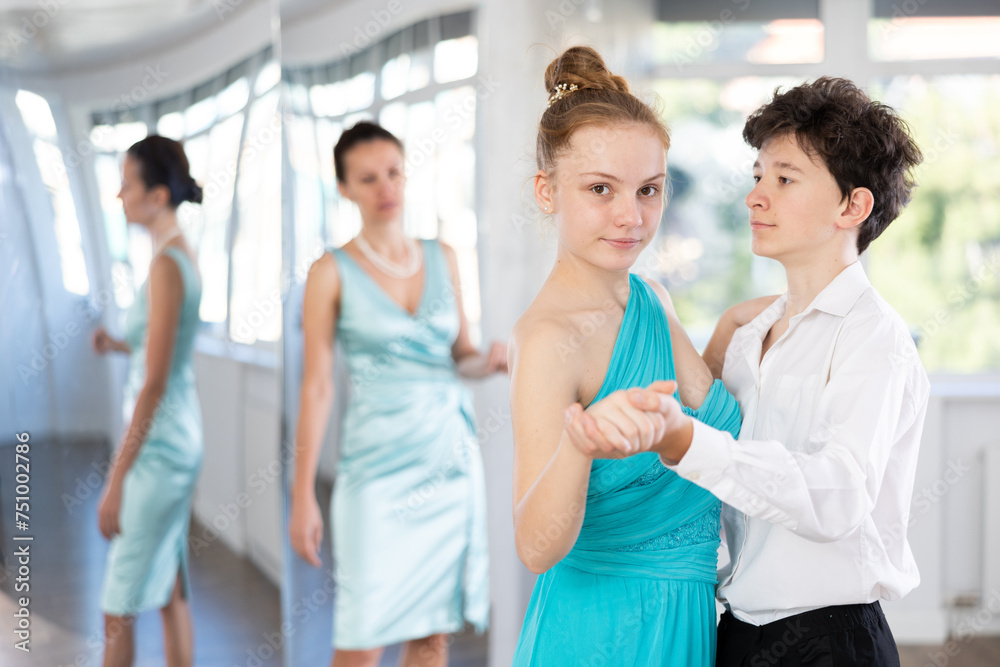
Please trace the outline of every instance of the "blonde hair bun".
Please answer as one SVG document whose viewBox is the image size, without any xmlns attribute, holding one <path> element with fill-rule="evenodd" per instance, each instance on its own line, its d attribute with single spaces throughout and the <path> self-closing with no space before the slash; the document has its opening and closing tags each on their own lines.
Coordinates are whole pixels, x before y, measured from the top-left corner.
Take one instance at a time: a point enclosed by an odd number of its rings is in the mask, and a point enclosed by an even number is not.
<svg viewBox="0 0 1000 667">
<path fill-rule="evenodd" d="M 566 50 L 551 62 L 545 70 L 545 88 L 550 95 L 554 93 L 557 85 L 576 85 L 578 89 L 609 90 L 628 94 L 630 90 L 627 81 L 622 77 L 611 73 L 601 55 L 591 47 L 583 46 L 575 46 Z"/>
<path fill-rule="evenodd" d="M 626 79 L 609 71 L 601 55 L 591 47 L 575 46 L 566 50 L 549 64 L 545 72 L 545 87 L 549 94 L 548 105 L 541 117 L 536 140 L 536 159 L 539 170 L 550 171 L 554 169 L 558 158 L 570 147 L 573 134 L 583 126 L 643 125 L 652 129 L 662 142 L 665 150 L 669 148 L 670 140 L 667 128 L 655 110 L 632 94 Z"/>
</svg>

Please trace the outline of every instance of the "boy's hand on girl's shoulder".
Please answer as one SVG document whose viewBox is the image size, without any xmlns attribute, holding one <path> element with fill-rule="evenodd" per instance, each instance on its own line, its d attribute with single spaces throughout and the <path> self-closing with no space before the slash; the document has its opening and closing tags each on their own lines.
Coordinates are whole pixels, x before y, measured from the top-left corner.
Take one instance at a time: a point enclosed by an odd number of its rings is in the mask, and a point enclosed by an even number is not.
<svg viewBox="0 0 1000 667">
<path fill-rule="evenodd" d="M 725 316 L 731 317 L 736 329 L 750 322 L 754 319 L 775 301 L 781 295 L 770 295 L 748 300 L 733 306 L 727 310 Z"/>
</svg>

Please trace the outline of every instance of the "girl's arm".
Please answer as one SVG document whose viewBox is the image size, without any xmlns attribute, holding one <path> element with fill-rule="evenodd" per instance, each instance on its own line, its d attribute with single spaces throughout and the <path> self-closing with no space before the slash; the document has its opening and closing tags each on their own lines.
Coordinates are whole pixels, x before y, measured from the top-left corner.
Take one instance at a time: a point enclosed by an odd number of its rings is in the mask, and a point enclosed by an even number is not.
<svg viewBox="0 0 1000 667">
<path fill-rule="evenodd" d="M 510 348 L 511 369 L 511 410 L 514 434 L 514 508 L 515 542 L 519 557 L 531 571 L 540 574 L 559 562 L 575 545 L 584 518 L 592 458 L 619 458 L 638 452 L 640 447 L 648 448 L 662 437 L 663 421 L 632 406 L 624 392 L 615 392 L 587 408 L 586 415 L 577 400 L 581 376 L 587 370 L 552 353 L 570 333 L 553 323 L 526 323 L 522 319 L 512 333 Z"/>
<path fill-rule="evenodd" d="M 465 315 L 456 253 L 450 246 L 440 243 L 449 266 L 456 305 L 459 314 L 460 328 L 451 350 L 458 374 L 464 377 L 473 379 L 485 377 L 495 372 L 507 372 L 507 347 L 505 343 L 493 341 L 487 353 L 481 352 L 473 346 L 469 337 L 467 320 Z"/>
<path fill-rule="evenodd" d="M 172 259 L 162 256 L 155 260 L 150 268 L 149 283 L 149 320 L 146 350 L 146 375 L 144 384 L 138 395 L 131 421 L 107 481 L 99 509 L 99 524 L 102 535 L 109 539 L 120 531 L 119 518 L 125 476 L 137 457 L 153 425 L 169 378 L 183 299 L 183 280 L 178 266 Z"/>
<path fill-rule="evenodd" d="M 677 316 L 670 295 L 658 281 L 646 279 L 648 283 L 659 297 L 668 319 L 679 395 L 683 405 L 695 409 L 699 408 L 710 390 L 714 379 L 705 361 L 697 352 Z"/>
<path fill-rule="evenodd" d="M 303 306 L 303 376 L 301 385 L 295 456 L 295 474 L 291 490 L 290 536 L 293 549 L 306 561 L 318 567 L 322 564 L 319 555 L 323 532 L 323 522 L 315 491 L 315 485 L 318 462 L 334 396 L 333 379 L 333 366 L 336 324 L 339 309 L 340 283 L 334 256 L 328 252 L 312 265 L 306 281 Z"/>
<path fill-rule="evenodd" d="M 564 557 L 575 543 L 583 522 L 592 459 L 573 446 L 564 430 L 564 411 L 577 400 L 577 376 L 572 364 L 563 362 L 552 352 L 567 332 L 557 326 L 545 323 L 526 324 L 522 321 L 517 324 L 511 334 L 508 357 L 511 364 L 511 409 L 514 437 L 514 511 L 515 545 L 520 559 L 534 573 L 544 572 Z"/>
</svg>

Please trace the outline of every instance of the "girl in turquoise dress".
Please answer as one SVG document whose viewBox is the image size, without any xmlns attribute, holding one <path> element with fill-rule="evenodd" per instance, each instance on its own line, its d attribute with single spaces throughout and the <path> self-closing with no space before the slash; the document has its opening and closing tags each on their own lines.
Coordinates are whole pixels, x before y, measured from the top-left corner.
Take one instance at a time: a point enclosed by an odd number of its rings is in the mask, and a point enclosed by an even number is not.
<svg viewBox="0 0 1000 667">
<path fill-rule="evenodd" d="M 400 140 L 379 126 L 362 121 L 343 134 L 333 152 L 340 193 L 358 205 L 364 225 L 355 240 L 322 256 L 311 268 L 306 284 L 303 311 L 304 359 L 290 523 L 291 545 L 302 558 L 318 567 L 323 528 L 315 487 L 318 458 L 333 398 L 334 341 L 340 340 L 350 377 L 350 399 L 344 419 L 331 510 L 336 591 L 333 636 L 335 666 L 377 665 L 385 646 L 405 642 L 401 663 L 409 667 L 443 667 L 447 661 L 447 635 L 470 623 L 481 632 L 488 624 L 489 592 L 484 479 L 470 395 L 457 376 L 476 378 L 506 369 L 506 346 L 497 342 L 483 355 L 472 346 L 463 312 L 455 251 L 438 241 L 417 241 L 403 235 L 404 160 Z"/>
<path fill-rule="evenodd" d="M 655 452 L 666 425 L 664 415 L 633 408 L 626 390 L 665 381 L 692 416 L 736 434 L 741 420 L 736 402 L 713 377 L 681 328 L 665 288 L 628 272 L 654 236 L 662 215 L 669 135 L 655 112 L 631 94 L 625 81 L 609 72 L 599 54 L 587 47 L 573 47 L 549 64 L 544 81 L 552 96 L 540 122 L 534 195 L 542 211 L 551 215 L 558 238 L 557 261 L 540 292 L 513 329 L 511 340 L 511 397 L 515 452 L 514 511 L 516 548 L 523 562 L 538 576 L 513 660 L 517 666 L 664 665 L 707 667 L 714 665 L 716 556 L 720 531 L 720 503 L 710 494 L 665 469 Z"/>
<path fill-rule="evenodd" d="M 189 174 L 188 161 L 179 142 L 153 135 L 129 147 L 124 163 L 120 197 L 128 223 L 142 225 L 150 234 L 153 250 L 148 279 L 139 290 L 126 318 L 126 340 L 113 339 L 102 327 L 95 331 L 93 342 L 97 353 L 122 352 L 131 356 L 126 396 L 133 407 L 131 422 L 117 452 L 99 507 L 99 527 L 110 543 L 101 605 L 105 615 L 105 667 L 131 666 L 134 659 L 134 617 L 143 610 L 158 608 L 162 613 L 167 666 L 176 667 L 191 666 L 193 654 L 187 552 L 191 498 L 202 459 L 203 441 L 200 412 L 192 364 L 192 349 L 199 322 L 201 287 L 193 255 L 177 224 L 176 207 L 184 201 L 201 202 L 202 191 Z"/>
</svg>

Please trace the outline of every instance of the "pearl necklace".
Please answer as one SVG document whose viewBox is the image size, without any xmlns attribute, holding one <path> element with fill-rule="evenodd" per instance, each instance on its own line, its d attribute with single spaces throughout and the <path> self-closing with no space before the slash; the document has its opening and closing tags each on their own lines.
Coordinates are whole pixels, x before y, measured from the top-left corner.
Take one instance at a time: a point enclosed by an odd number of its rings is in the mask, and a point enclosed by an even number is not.
<svg viewBox="0 0 1000 667">
<path fill-rule="evenodd" d="M 378 270 L 391 277 L 398 279 L 407 279 L 413 277 L 421 269 L 422 257 L 419 244 L 415 244 L 411 239 L 406 239 L 408 248 L 408 260 L 404 266 L 387 259 L 373 249 L 360 231 L 355 240 L 360 251 Z"/>
</svg>

